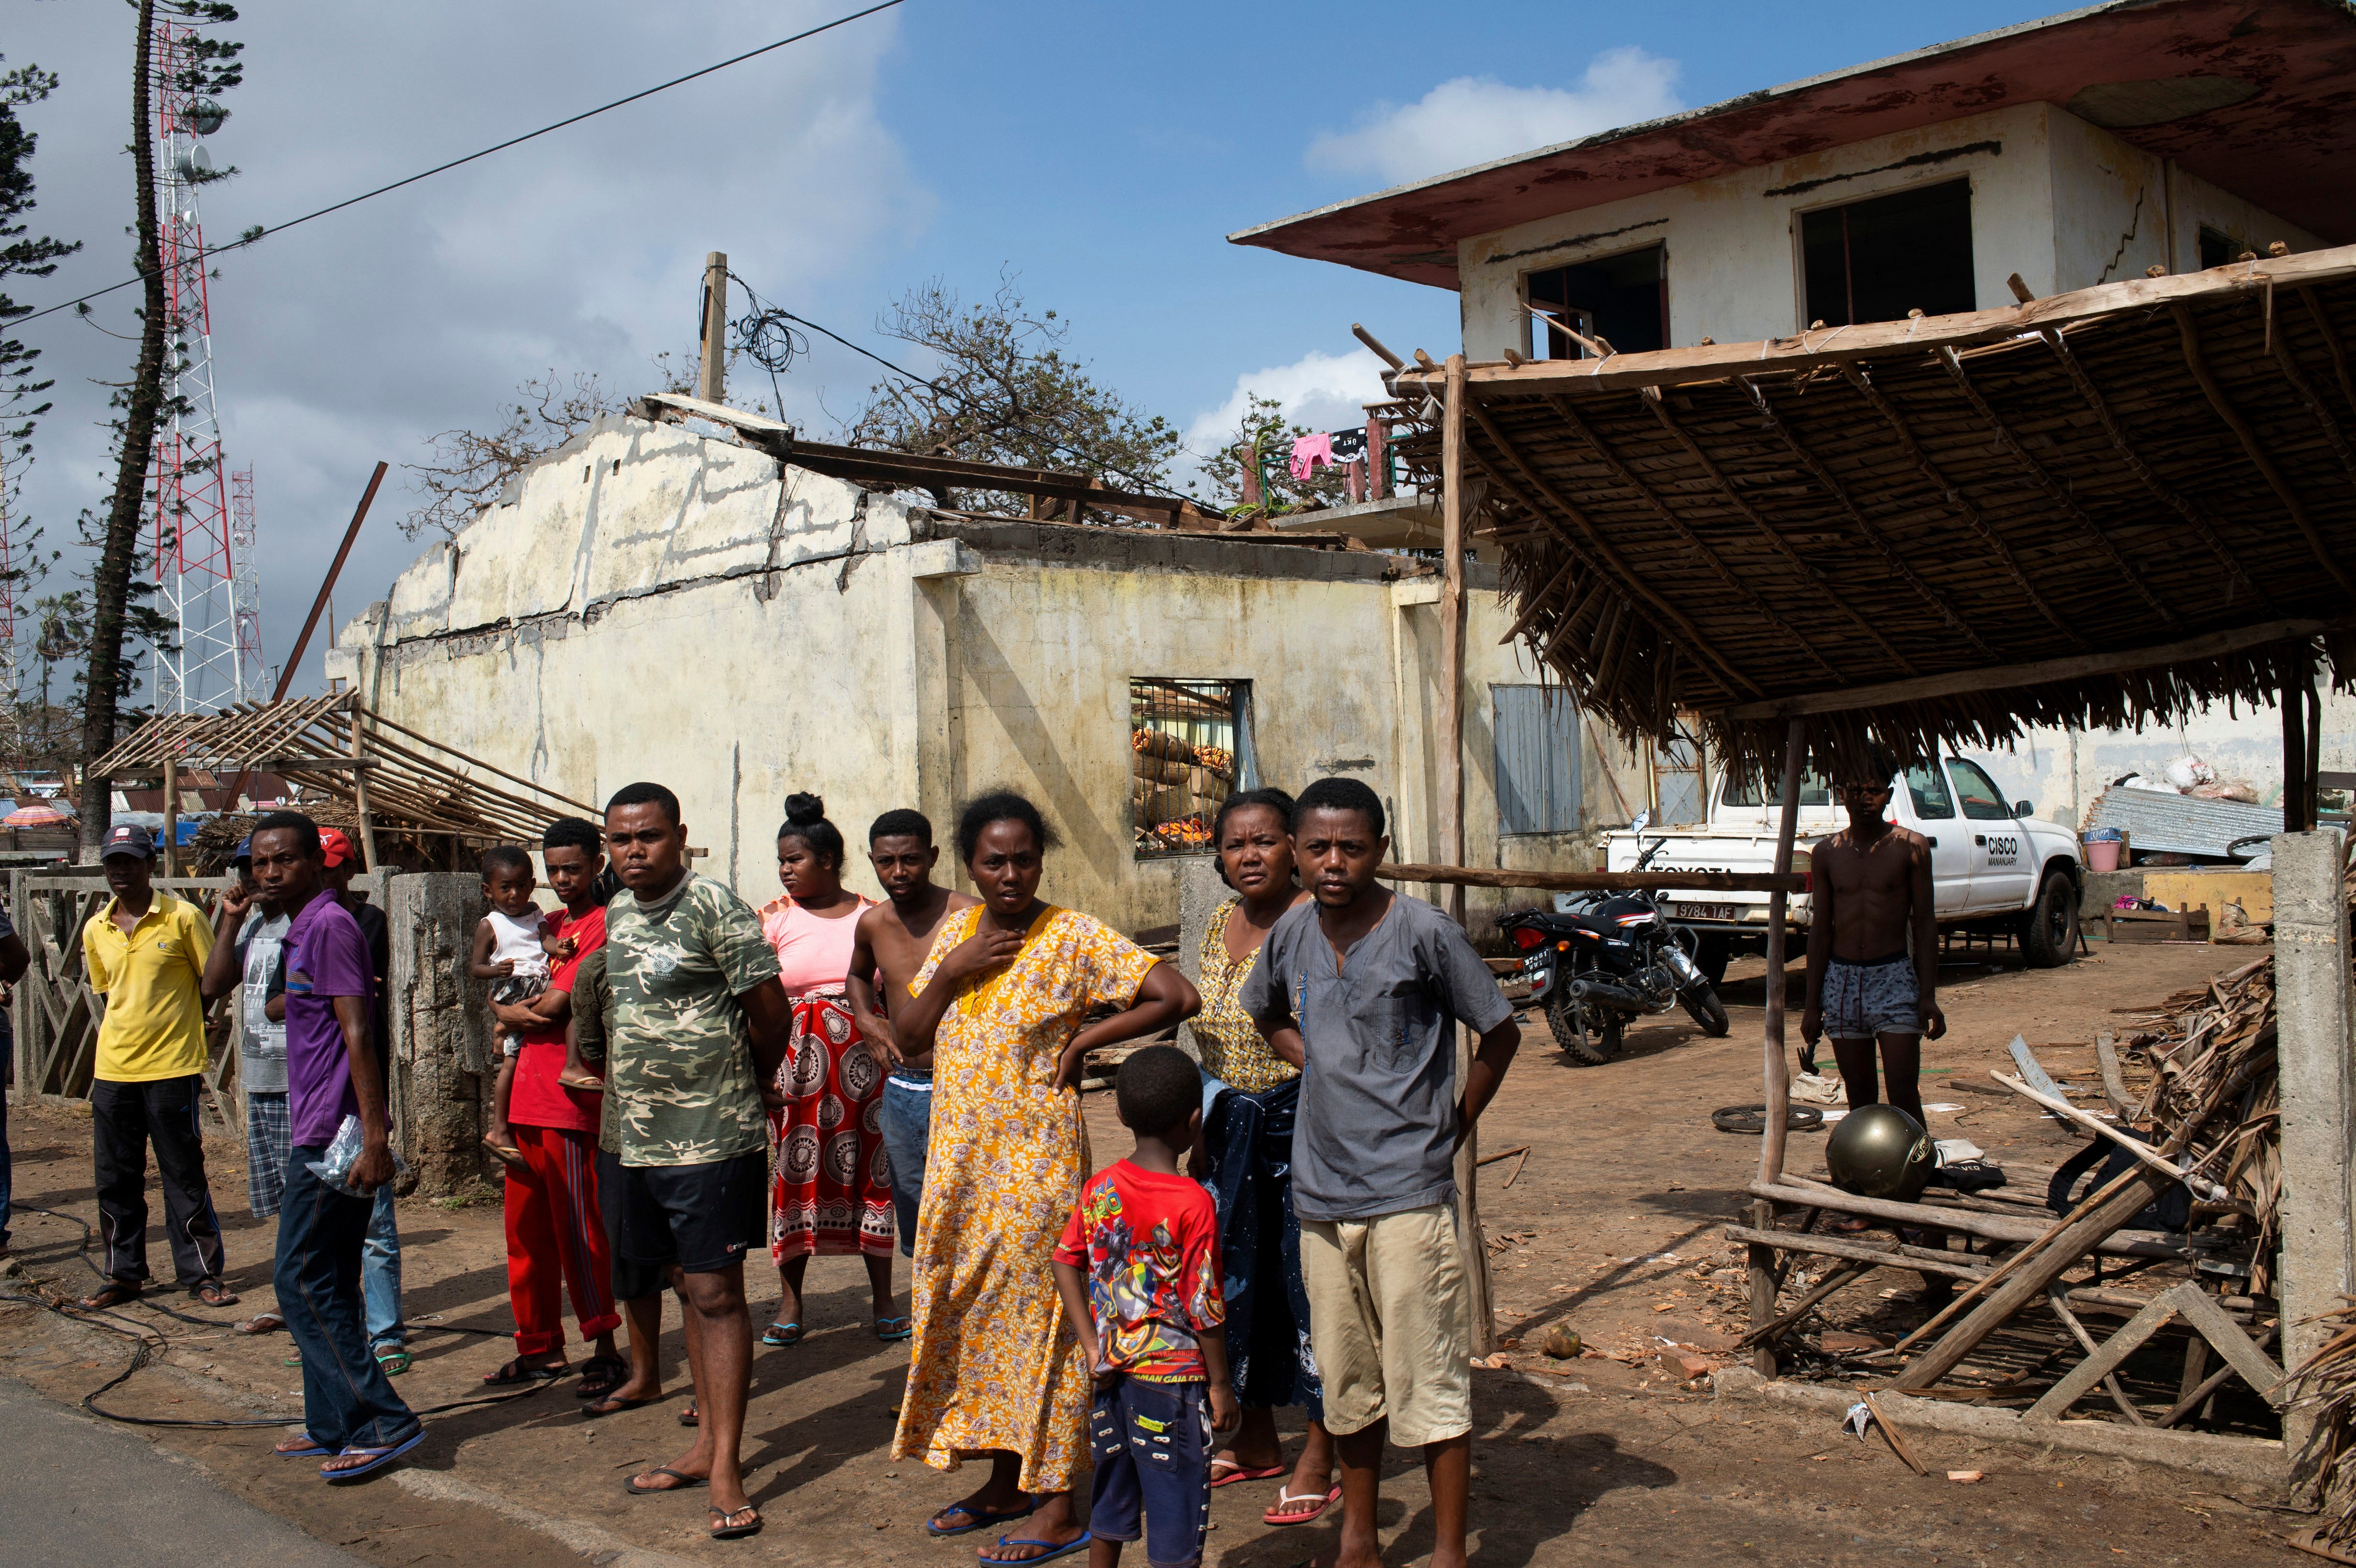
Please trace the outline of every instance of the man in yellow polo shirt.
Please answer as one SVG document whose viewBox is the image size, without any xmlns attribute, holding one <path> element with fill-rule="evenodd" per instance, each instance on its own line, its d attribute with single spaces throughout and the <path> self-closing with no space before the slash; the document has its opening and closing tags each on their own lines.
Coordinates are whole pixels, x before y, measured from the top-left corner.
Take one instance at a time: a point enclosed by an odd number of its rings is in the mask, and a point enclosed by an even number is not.
<svg viewBox="0 0 2356 1568">
<path fill-rule="evenodd" d="M 165 1193 L 166 1228 L 178 1282 L 207 1306 L 225 1307 L 238 1300 L 222 1284 L 223 1247 L 204 1166 L 198 1108 L 207 1055 L 199 984 L 214 934 L 199 908 L 152 885 L 155 847 L 146 828 L 119 824 L 103 839 L 101 863 L 114 898 L 84 925 L 82 940 L 91 988 L 106 997 L 91 1089 L 95 1179 L 108 1285 L 80 1305 L 92 1310 L 136 1298 L 150 1276 L 145 1253 L 147 1146 L 152 1142 Z"/>
</svg>

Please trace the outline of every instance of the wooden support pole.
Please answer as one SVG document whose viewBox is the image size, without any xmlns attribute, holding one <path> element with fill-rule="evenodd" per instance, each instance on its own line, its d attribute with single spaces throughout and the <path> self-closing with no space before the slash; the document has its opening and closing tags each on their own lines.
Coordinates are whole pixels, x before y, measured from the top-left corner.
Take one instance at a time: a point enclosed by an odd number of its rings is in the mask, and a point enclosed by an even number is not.
<svg viewBox="0 0 2356 1568">
<path fill-rule="evenodd" d="M 369 771 L 365 766 L 354 766 L 354 800 L 363 870 L 372 874 L 378 869 L 370 809 Z M 362 724 L 364 711 L 357 696 L 348 712 L 350 724 L 349 753 L 356 765 L 364 760 L 363 729 Z"/>
<path fill-rule="evenodd" d="M 727 255 L 717 251 L 708 253 L 703 281 L 701 334 L 701 358 L 696 396 L 712 404 L 724 404 L 725 340 L 728 275 Z"/>
<path fill-rule="evenodd" d="M 1460 353 L 1446 360 L 1442 439 L 1443 584 L 1439 611 L 1441 635 L 1438 845 L 1443 863 L 1463 865 L 1463 728 L 1462 701 L 1465 588 L 1462 557 L 1465 539 L 1464 419 L 1464 358 Z M 1465 904 L 1462 887 L 1451 887 L 1445 904 L 1451 915 L 1462 924 Z"/>
<path fill-rule="evenodd" d="M 1418 863 L 1386 863 L 1378 867 L 1376 876 L 1385 880 L 1505 889 L 1525 889 L 1563 891 L 1620 891 L 1672 890 L 1696 891 L 1804 891 L 1804 877 L 1769 873 L 1682 870 L 1609 872 L 1563 872 L 1471 868 Z"/>
<path fill-rule="evenodd" d="M 1752 1242 L 1746 1252 L 1751 1327 L 1754 1332 L 1767 1328 L 1773 1320 L 1777 1289 L 1774 1248 Z M 1772 1378 L 1777 1374 L 1777 1361 L 1772 1339 L 1764 1339 L 1752 1349 L 1753 1368 L 1762 1376 Z M 1772 1232 L 1775 1223 L 1773 1204 L 1757 1200 L 1748 1206 L 1747 1216 L 1751 1231 Z"/>
<path fill-rule="evenodd" d="M 1789 895 L 1779 888 L 1771 894 L 1768 923 L 1764 1042 L 1765 1114 L 1760 1171 L 1761 1180 L 1772 1182 L 1781 1178 L 1787 1136 L 1789 1085 L 1784 1052 L 1786 918 Z M 1795 717 L 1789 723 L 1773 871 L 1781 879 L 1792 871 L 1803 764 L 1806 749 L 1804 721 Z"/>
<path fill-rule="evenodd" d="M 162 764 L 163 821 L 163 840 L 161 848 L 162 874 L 167 878 L 177 875 L 177 829 L 178 770 L 176 757 L 166 752 Z"/>
<path fill-rule="evenodd" d="M 2281 799 L 2286 834 L 2310 831 L 2315 824 L 2308 763 L 2308 747 L 2306 732 L 2308 711 L 2306 691 L 2313 686 L 2307 647 L 2302 642 L 2286 656 L 2286 672 L 2279 698 L 2284 780 Z"/>
</svg>

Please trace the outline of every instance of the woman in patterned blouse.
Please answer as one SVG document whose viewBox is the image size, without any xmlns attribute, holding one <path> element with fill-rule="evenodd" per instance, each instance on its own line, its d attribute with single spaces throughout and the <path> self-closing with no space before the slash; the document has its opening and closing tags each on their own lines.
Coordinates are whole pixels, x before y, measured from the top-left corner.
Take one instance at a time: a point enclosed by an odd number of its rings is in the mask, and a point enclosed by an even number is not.
<svg viewBox="0 0 2356 1568">
<path fill-rule="evenodd" d="M 1319 1517 L 1334 1496 L 1331 1439 L 1322 1422 L 1322 1392 L 1310 1339 L 1290 1180 L 1290 1148 L 1301 1065 L 1275 1052 L 1237 1000 L 1270 925 L 1308 894 L 1295 881 L 1290 836 L 1291 797 L 1280 790 L 1261 789 L 1233 795 L 1222 805 L 1213 830 L 1222 879 L 1239 894 L 1212 914 L 1199 953 L 1203 1009 L 1191 1023 L 1212 1097 L 1205 1125 L 1203 1165 L 1219 1205 L 1223 1266 L 1228 1286 L 1227 1344 L 1243 1423 L 1231 1446 L 1213 1459 L 1214 1486 L 1285 1475 L 1273 1410 L 1296 1403 L 1308 1411 L 1309 1435 L 1301 1455 L 1263 1520 L 1273 1525 L 1303 1524 Z"/>
</svg>

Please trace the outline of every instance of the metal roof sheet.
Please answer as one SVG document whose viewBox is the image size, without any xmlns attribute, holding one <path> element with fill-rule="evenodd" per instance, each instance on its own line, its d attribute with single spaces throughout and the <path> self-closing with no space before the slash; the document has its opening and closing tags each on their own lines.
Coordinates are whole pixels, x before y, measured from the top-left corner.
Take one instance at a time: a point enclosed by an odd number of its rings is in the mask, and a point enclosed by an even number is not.
<svg viewBox="0 0 2356 1568">
<path fill-rule="evenodd" d="M 2232 841 L 2257 835 L 2274 836 L 2284 831 L 2281 808 L 2114 785 L 2098 796 L 2086 817 L 2086 828 L 2109 827 L 2126 831 L 2134 851 L 2173 852 L 2223 859 Z"/>
</svg>

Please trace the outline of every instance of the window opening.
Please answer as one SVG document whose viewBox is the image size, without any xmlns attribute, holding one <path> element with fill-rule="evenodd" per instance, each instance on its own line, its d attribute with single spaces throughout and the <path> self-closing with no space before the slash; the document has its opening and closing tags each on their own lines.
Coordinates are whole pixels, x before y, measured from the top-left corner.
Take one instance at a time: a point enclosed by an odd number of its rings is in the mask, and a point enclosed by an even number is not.
<svg viewBox="0 0 2356 1568">
<path fill-rule="evenodd" d="M 1251 760 L 1248 682 L 1139 677 L 1131 680 L 1132 816 L 1135 855 L 1140 859 L 1212 852 L 1211 828 L 1219 806 L 1232 791 L 1257 786 L 1256 768 Z"/>
<path fill-rule="evenodd" d="M 1970 214 L 1970 182 L 1965 178 L 1801 214 L 1802 261 L 1806 318 L 1830 326 L 1903 319 L 1915 307 L 1933 316 L 1976 310 Z"/>
<path fill-rule="evenodd" d="M 1654 805 L 1656 822 L 1664 826 L 1699 824 L 1706 819 L 1706 787 L 1702 751 L 1688 716 L 1679 717 L 1673 738 L 1665 743 L 1656 742 L 1654 749 Z"/>
<path fill-rule="evenodd" d="M 2204 224 L 2198 228 L 2197 241 L 2201 269 L 2204 270 L 2225 265 L 2254 248 L 2236 240 L 2231 235 L 2218 229 Z"/>
<path fill-rule="evenodd" d="M 1501 684 L 1491 687 L 1500 834 L 1510 836 L 1578 831 L 1581 825 L 1581 736 L 1579 710 L 1561 687 Z"/>
<path fill-rule="evenodd" d="M 1944 781 L 1936 768 L 1918 767 L 1906 771 L 1904 781 L 1911 795 L 1914 815 L 1918 820 L 1944 820 L 1954 817 L 1954 808 Z"/>
<path fill-rule="evenodd" d="M 1532 355 L 1536 358 L 1556 360 L 1588 357 L 1590 351 L 1545 317 L 1549 316 L 1585 336 L 1603 338 L 1616 352 L 1628 353 L 1661 349 L 1668 345 L 1668 314 L 1665 245 L 1656 245 L 1612 257 L 1532 273 L 1526 280 L 1526 300 L 1537 313 L 1531 323 Z"/>
<path fill-rule="evenodd" d="M 1781 777 L 1767 782 L 1762 789 L 1762 781 L 1755 777 L 1744 781 L 1729 774 L 1723 786 L 1721 804 L 1730 807 L 1756 807 L 1762 805 L 1781 806 Z M 1824 777 L 1812 771 L 1803 776 L 1800 802 L 1801 806 L 1826 806 L 1832 804 L 1830 786 Z"/>
<path fill-rule="evenodd" d="M 1958 758 L 1949 758 L 1946 766 L 1961 802 L 1963 816 L 1971 820 L 2013 820 L 2013 813 L 1987 774 L 1976 763 Z"/>
</svg>

